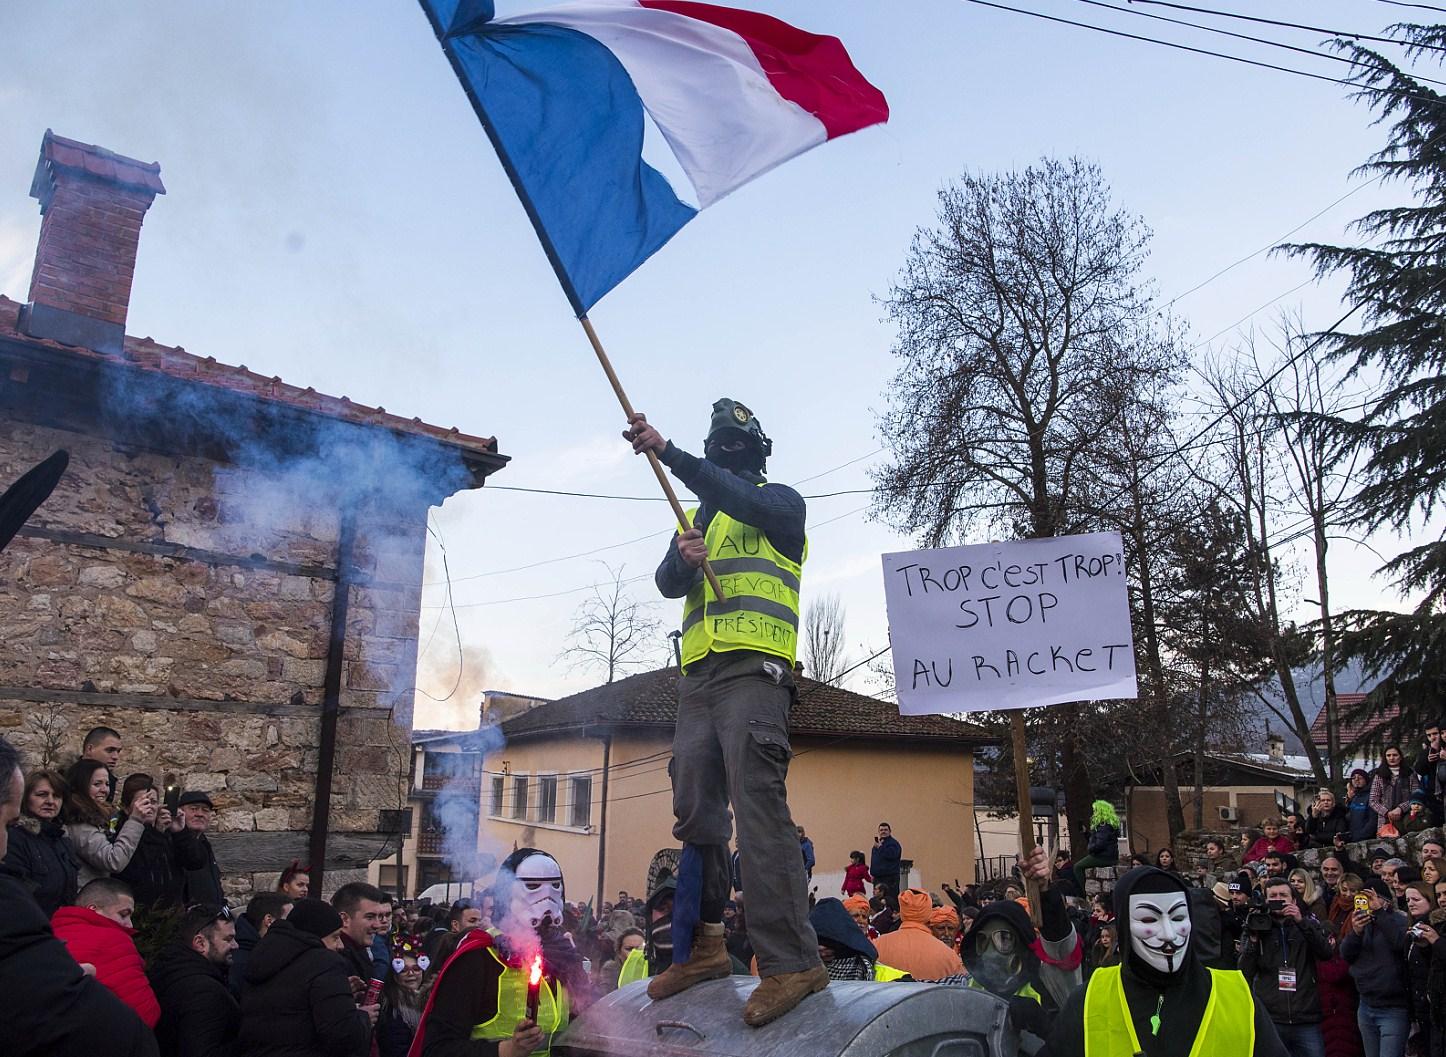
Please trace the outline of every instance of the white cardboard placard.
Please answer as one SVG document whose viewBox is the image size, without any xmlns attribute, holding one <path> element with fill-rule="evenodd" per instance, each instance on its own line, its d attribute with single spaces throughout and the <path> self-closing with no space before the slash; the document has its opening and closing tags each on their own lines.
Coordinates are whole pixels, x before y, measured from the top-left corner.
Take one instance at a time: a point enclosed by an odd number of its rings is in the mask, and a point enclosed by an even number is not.
<svg viewBox="0 0 1446 1057">
<path fill-rule="evenodd" d="M 939 714 L 1011 709 L 1082 700 L 1136 698 L 1137 684 L 1122 546 L 1117 533 L 1088 534 L 883 554 L 882 561 L 897 693 L 901 714 Z"/>
</svg>

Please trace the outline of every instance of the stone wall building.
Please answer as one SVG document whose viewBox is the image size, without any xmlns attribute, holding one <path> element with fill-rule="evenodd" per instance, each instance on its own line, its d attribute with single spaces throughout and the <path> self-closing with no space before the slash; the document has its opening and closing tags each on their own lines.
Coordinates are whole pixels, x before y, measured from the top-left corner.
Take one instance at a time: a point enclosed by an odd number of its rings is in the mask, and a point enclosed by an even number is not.
<svg viewBox="0 0 1446 1057">
<path fill-rule="evenodd" d="M 104 723 L 123 733 L 122 776 L 139 771 L 211 794 L 219 811 L 213 842 L 231 895 L 270 885 L 292 859 L 326 867 L 325 890 L 360 876 L 370 860 L 393 853 L 406 790 L 427 510 L 460 489 L 475 488 L 506 463 L 494 442 L 300 388 L 123 332 L 142 218 L 161 187 L 158 167 L 46 133 L 32 191 L 41 203 L 42 227 L 27 304 L 0 297 L 0 486 L 59 448 L 69 450 L 70 466 L 55 492 L 0 558 L 0 733 L 20 746 L 32 764 L 73 760 L 86 729 Z"/>
</svg>

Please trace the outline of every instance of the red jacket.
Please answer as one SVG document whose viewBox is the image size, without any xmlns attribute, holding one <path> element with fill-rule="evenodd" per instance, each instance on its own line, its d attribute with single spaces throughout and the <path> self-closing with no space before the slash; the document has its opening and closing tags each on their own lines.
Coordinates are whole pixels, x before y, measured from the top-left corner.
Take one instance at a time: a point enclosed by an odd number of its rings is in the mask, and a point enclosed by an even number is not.
<svg viewBox="0 0 1446 1057">
<path fill-rule="evenodd" d="M 845 878 L 840 888 L 845 895 L 865 894 L 865 882 L 872 882 L 873 879 L 866 864 L 860 864 L 850 863 L 845 872 Z"/>
<path fill-rule="evenodd" d="M 52 929 L 77 963 L 88 963 L 95 966 L 97 980 L 133 1009 L 149 1029 L 154 1029 L 160 1017 L 159 1004 L 147 978 L 143 961 L 132 938 L 133 931 L 87 908 L 67 905 L 58 909 L 51 920 Z"/>
<path fill-rule="evenodd" d="M 1273 840 L 1262 836 L 1255 841 L 1243 859 L 1243 864 L 1249 864 L 1260 860 L 1272 853 L 1278 853 L 1289 854 L 1294 853 L 1296 849 L 1292 840 L 1285 833 L 1280 833 Z"/>
</svg>

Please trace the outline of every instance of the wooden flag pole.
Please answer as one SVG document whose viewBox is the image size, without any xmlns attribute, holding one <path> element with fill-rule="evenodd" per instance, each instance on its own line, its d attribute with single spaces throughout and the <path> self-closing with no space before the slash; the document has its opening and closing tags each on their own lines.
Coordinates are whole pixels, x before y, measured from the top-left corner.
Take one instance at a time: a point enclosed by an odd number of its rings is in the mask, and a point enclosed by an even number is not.
<svg viewBox="0 0 1446 1057">
<path fill-rule="evenodd" d="M 1025 719 L 1022 710 L 1016 709 L 1011 711 L 1011 738 L 1015 772 L 1021 846 L 1021 857 L 1027 856 L 1036 844 L 1033 830 Z M 1039 886 L 1032 876 L 1025 876 L 1025 883 L 1031 921 L 1038 929 L 1042 922 Z"/>
<path fill-rule="evenodd" d="M 585 314 L 578 317 L 601 366 L 627 418 L 631 420 L 635 412 L 606 353 L 595 330 Z M 650 465 L 671 507 L 677 521 L 682 530 L 686 531 L 692 527 L 686 512 L 677 497 L 669 479 L 656 453 L 650 450 L 646 453 Z M 705 557 L 701 568 L 717 599 L 721 600 L 726 597 L 711 565 Z"/>
</svg>

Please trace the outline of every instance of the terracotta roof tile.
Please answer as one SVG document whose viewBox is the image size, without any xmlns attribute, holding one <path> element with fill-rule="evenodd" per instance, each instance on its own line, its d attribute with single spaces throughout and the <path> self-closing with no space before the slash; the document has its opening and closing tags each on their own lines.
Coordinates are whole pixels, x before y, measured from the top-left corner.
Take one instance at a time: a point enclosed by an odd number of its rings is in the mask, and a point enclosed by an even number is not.
<svg viewBox="0 0 1446 1057">
<path fill-rule="evenodd" d="M 398 432 L 421 436 L 481 454 L 495 454 L 498 449 L 496 438 L 463 434 L 455 427 L 447 428 L 426 423 L 417 418 L 407 418 L 354 402 L 344 396 L 338 398 L 321 394 L 311 387 L 302 388 L 250 371 L 247 367 L 221 364 L 212 357 L 199 357 L 179 347 L 164 346 L 149 338 L 126 337 L 122 354 L 115 356 L 50 340 L 33 338 L 17 329 L 21 304 L 0 295 L 0 338 L 61 356 L 113 363 L 162 374 L 257 397 L 355 423 L 382 427 Z"/>
<path fill-rule="evenodd" d="M 116 153 L 105 148 L 60 136 L 47 129 L 42 145 L 40 164 L 80 171 L 99 178 L 149 191 L 154 194 L 165 194 L 165 189 L 159 177 L 160 167 L 158 163 L 145 163 Z"/>
<path fill-rule="evenodd" d="M 1337 694 L 1337 707 L 1340 720 L 1340 744 L 1347 747 L 1364 743 L 1379 729 L 1388 727 L 1400 717 L 1399 705 L 1391 704 L 1373 714 L 1363 715 L 1359 707 L 1367 695 L 1363 693 Z M 1323 706 L 1310 727 L 1310 735 L 1312 743 L 1323 746 L 1327 744 L 1327 732 L 1326 711 Z"/>
<path fill-rule="evenodd" d="M 894 703 L 827 685 L 808 678 L 798 678 L 799 696 L 790 719 L 791 734 L 804 736 L 896 740 L 934 739 L 983 745 L 998 741 L 985 729 L 943 716 L 901 716 Z M 502 732 L 508 739 L 578 731 L 584 724 L 617 727 L 672 727 L 676 721 L 678 669 L 670 667 L 625 678 L 537 706 L 501 724 Z"/>
</svg>

